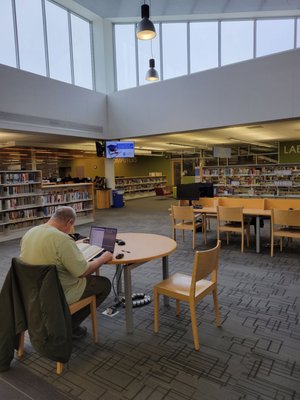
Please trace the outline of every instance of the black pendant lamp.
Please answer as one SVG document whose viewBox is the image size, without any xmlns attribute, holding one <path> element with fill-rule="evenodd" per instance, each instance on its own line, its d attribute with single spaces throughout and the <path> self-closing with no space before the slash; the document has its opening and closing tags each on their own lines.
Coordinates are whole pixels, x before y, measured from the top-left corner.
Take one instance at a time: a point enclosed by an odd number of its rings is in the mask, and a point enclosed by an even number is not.
<svg viewBox="0 0 300 400">
<path fill-rule="evenodd" d="M 152 57 L 149 61 L 149 70 L 147 71 L 145 79 L 149 81 L 155 81 L 159 80 L 159 76 L 157 70 L 155 68 L 155 61 Z"/>
<path fill-rule="evenodd" d="M 153 24 L 149 19 L 150 12 L 149 11 L 149 5 L 145 4 L 144 3 L 141 7 L 141 16 L 142 20 L 138 23 L 136 31 L 136 37 L 141 40 L 146 40 L 153 39 L 156 35 L 156 33 L 155 28 Z"/>
</svg>

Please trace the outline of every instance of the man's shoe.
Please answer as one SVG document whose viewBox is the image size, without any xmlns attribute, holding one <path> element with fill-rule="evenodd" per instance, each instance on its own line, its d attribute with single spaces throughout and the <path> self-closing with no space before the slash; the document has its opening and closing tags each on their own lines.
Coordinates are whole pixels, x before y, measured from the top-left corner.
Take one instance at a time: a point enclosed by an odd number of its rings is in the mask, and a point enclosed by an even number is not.
<svg viewBox="0 0 300 400">
<path fill-rule="evenodd" d="M 87 332 L 87 328 L 84 326 L 79 326 L 75 328 L 73 328 L 72 335 L 72 339 L 81 339 L 86 336 Z"/>
</svg>

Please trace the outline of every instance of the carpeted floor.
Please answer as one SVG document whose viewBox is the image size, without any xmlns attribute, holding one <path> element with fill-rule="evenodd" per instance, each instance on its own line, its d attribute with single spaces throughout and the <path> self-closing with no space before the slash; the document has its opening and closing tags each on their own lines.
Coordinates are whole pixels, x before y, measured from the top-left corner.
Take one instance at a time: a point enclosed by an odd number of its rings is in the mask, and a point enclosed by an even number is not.
<svg viewBox="0 0 300 400">
<path fill-rule="evenodd" d="M 64 400 L 69 399 L 92 400 L 100 399 L 115 400 L 182 400 L 186 399 L 201 400 L 237 399 L 256 400 L 268 399 L 285 400 L 300 400 L 300 343 L 299 314 L 300 250 L 299 241 L 290 242 L 281 255 L 277 247 L 274 258 L 270 258 L 269 239 L 269 225 L 267 221 L 262 231 L 261 254 L 255 254 L 255 238 L 253 229 L 249 248 L 241 255 L 239 236 L 232 236 L 229 246 L 223 240 L 220 259 L 218 288 L 222 328 L 217 328 L 214 321 L 212 299 L 208 296 L 197 306 L 200 347 L 199 353 L 194 350 L 188 306 L 182 303 L 180 318 L 175 316 L 175 304 L 172 300 L 169 307 L 160 306 L 160 328 L 158 336 L 153 334 L 153 304 L 134 309 L 134 334 L 126 335 L 124 309 L 120 308 L 118 314 L 113 317 L 103 316 L 102 311 L 115 302 L 113 292 L 98 310 L 99 344 L 95 346 L 90 334 L 84 340 L 74 342 L 72 357 L 61 376 L 56 376 L 54 363 L 38 355 L 26 339 L 26 356 L 21 360 L 13 360 L 10 371 L 0 374 L 0 398 L 7 400 Z M 168 207 L 176 200 L 148 198 L 126 202 L 125 208 L 96 211 L 96 225 L 117 227 L 120 232 L 145 232 L 172 236 Z M 152 296 L 153 285 L 161 279 L 161 260 L 154 260 L 132 271 L 133 292 L 143 292 Z M 190 235 L 186 234 L 184 243 L 179 236 L 177 251 L 169 257 L 170 274 L 178 271 L 189 273 L 192 267 L 193 254 Z M 11 258 L 19 254 L 19 239 L 0 244 L 1 263 L 0 268 L 0 286 L 10 266 Z M 208 245 L 204 247 L 201 233 L 197 234 L 197 249 L 212 247 L 216 241 L 216 232 L 213 226 L 208 235 Z M 101 273 L 112 279 L 115 267 L 104 266 Z M 82 234 L 88 234 L 90 226 L 80 226 L 77 230 Z M 90 332 L 90 320 L 86 322 Z"/>
</svg>

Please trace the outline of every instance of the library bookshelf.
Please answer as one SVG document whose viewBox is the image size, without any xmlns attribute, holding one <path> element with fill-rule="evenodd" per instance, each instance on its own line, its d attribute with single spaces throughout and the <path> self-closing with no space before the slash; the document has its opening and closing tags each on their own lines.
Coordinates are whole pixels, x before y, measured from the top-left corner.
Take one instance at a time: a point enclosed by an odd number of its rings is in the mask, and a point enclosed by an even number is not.
<svg viewBox="0 0 300 400">
<path fill-rule="evenodd" d="M 25 231 L 41 222 L 43 218 L 41 210 L 41 184 L 42 180 L 40 171 L 24 171 L 0 171 L 0 241 L 8 240 L 20 237 Z"/>
<path fill-rule="evenodd" d="M 236 196 L 259 197 L 300 197 L 300 168 L 299 164 L 280 165 L 275 165 L 225 166 L 203 167 L 202 172 L 202 182 L 210 182 L 214 184 L 217 196 Z"/>
<path fill-rule="evenodd" d="M 165 187 L 167 184 L 167 180 L 166 176 L 160 175 L 162 176 L 147 176 L 125 177 L 119 177 L 115 178 L 116 189 L 124 191 L 124 199 L 127 200 L 144 197 L 155 196 L 155 192 L 154 187 Z"/>
<path fill-rule="evenodd" d="M 47 219 L 52 215 L 57 207 L 62 206 L 70 206 L 74 208 L 76 212 L 76 225 L 79 225 L 92 222 L 94 221 L 94 200 L 93 183 L 85 183 L 71 184 L 56 184 L 42 185 L 42 206 L 43 214 Z"/>
<path fill-rule="evenodd" d="M 76 210 L 77 216 L 76 225 L 87 223 L 94 221 L 94 207 L 93 184 L 87 183 L 56 185 L 42 185 L 42 176 L 41 171 L 23 170 L 21 171 L 0 171 L 0 242 L 20 238 L 26 231 L 32 227 L 40 224 L 46 222 L 58 206 L 63 205 L 70 205 Z"/>
</svg>

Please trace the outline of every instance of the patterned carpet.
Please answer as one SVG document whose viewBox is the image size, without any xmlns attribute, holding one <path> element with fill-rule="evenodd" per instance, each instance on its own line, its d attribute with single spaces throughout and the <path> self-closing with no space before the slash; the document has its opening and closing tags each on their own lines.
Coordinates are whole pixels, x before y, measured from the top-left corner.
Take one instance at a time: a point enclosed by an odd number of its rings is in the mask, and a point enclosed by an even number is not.
<svg viewBox="0 0 300 400">
<path fill-rule="evenodd" d="M 299 317 L 300 245 L 296 240 L 288 244 L 281 255 L 276 247 L 274 259 L 270 257 L 269 240 L 269 225 L 267 221 L 262 232 L 261 254 L 256 254 L 254 231 L 251 236 L 250 248 L 241 254 L 239 236 L 232 236 L 229 246 L 223 240 L 220 260 L 218 289 L 222 327 L 216 328 L 211 297 L 207 297 L 197 305 L 200 352 L 194 350 L 188 306 L 182 303 L 180 317 L 175 317 L 175 302 L 171 301 L 169 307 L 160 306 L 160 327 L 158 335 L 153 334 L 153 303 L 134 309 L 134 333 L 128 336 L 125 331 L 125 313 L 122 307 L 114 317 L 103 316 L 102 311 L 115 302 L 113 292 L 98 311 L 99 344 L 94 345 L 90 334 L 83 340 L 75 342 L 72 356 L 61 377 L 56 375 L 54 363 L 38 355 L 26 339 L 26 354 L 23 360 L 14 360 L 9 371 L 0 375 L 0 398 L 18 400 L 28 399 L 41 400 L 55 399 L 106 400 L 178 400 L 191 399 L 198 400 L 237 399 L 254 400 L 270 399 L 283 400 L 300 400 L 300 340 Z M 117 227 L 120 232 L 148 232 L 171 236 L 170 217 L 167 209 L 174 200 L 150 198 L 128 201 L 123 209 L 96 210 L 96 224 Z M 152 296 L 153 285 L 162 279 L 161 260 L 154 260 L 132 271 L 133 292 L 143 292 Z M 190 234 L 186 234 L 184 243 L 179 235 L 177 251 L 169 257 L 170 273 L 179 272 L 190 273 L 193 259 Z M 19 254 L 19 240 L 0 243 L 1 262 L 0 271 L 1 285 L 10 266 L 11 257 Z M 216 233 L 213 226 L 208 235 L 208 245 L 204 247 L 201 233 L 197 234 L 197 249 L 212 248 L 216 241 Z M 105 266 L 100 273 L 113 279 L 114 267 Z M 81 234 L 88 234 L 89 226 L 82 226 L 77 229 Z M 90 331 L 90 320 L 85 323 Z"/>
</svg>

